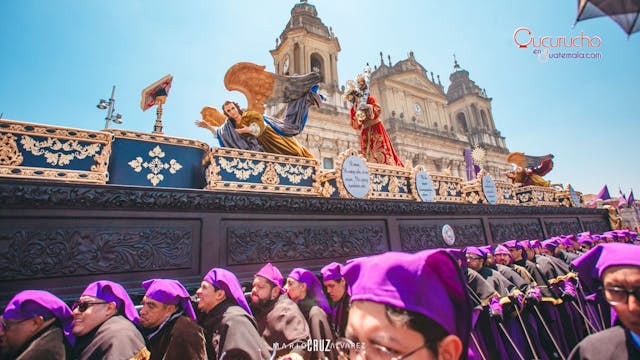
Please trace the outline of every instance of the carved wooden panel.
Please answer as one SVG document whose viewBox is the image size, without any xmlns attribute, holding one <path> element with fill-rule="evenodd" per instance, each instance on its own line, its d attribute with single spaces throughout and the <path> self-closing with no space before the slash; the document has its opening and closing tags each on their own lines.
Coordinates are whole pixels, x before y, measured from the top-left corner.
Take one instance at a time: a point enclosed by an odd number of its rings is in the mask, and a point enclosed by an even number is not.
<svg viewBox="0 0 640 360">
<path fill-rule="evenodd" d="M 479 219 L 471 219 L 467 220 L 457 220 L 445 221 L 441 220 L 415 221 L 414 220 L 401 222 L 399 228 L 402 250 L 412 252 L 431 248 L 462 247 L 476 245 L 483 245 L 487 243 L 485 236 L 483 227 Z M 449 225 L 453 228 L 455 236 L 455 243 L 450 246 L 443 241 L 442 229 L 445 224 Z"/>
<path fill-rule="evenodd" d="M 276 220 L 265 222 L 252 224 L 245 221 L 230 221 L 226 224 L 227 254 L 227 265 L 252 264 L 260 264 L 268 262 L 293 261 L 338 257 L 354 257 L 380 253 L 389 250 L 386 227 L 384 221 L 330 221 L 296 222 Z"/>
<path fill-rule="evenodd" d="M 544 222 L 549 238 L 550 237 L 561 235 L 575 234 L 583 231 L 579 222 L 577 218 L 573 218 L 569 219 L 545 219 Z"/>
<path fill-rule="evenodd" d="M 498 243 L 510 240 L 519 239 L 544 239 L 543 229 L 538 219 L 498 219 L 489 221 L 489 226 L 494 243 Z"/>
<path fill-rule="evenodd" d="M 582 220 L 585 231 L 590 231 L 591 233 L 598 234 L 611 230 L 610 224 L 608 220 L 604 218 L 596 218 L 594 219 L 584 219 Z"/>
<path fill-rule="evenodd" d="M 131 225 L 131 221 L 114 219 L 97 219 L 87 220 L 79 219 L 39 218 L 35 220 L 21 220 L 20 227 L 15 226 L 15 220 L 2 218 L 0 224 L 0 280 L 16 280 L 136 272 L 159 270 L 191 269 L 198 264 L 195 250 L 199 245 L 193 243 L 199 240 L 199 221 L 192 221 L 191 227 L 183 222 L 162 221 L 163 225 L 159 225 L 156 220 L 148 220 L 155 223 L 146 227 L 143 220 L 137 220 L 138 225 Z"/>
</svg>

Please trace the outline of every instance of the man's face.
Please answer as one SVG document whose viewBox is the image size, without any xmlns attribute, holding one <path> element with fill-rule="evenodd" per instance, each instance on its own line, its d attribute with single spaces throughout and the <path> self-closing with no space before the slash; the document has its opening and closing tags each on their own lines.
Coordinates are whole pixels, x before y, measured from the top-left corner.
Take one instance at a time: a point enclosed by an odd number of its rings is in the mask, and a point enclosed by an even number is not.
<svg viewBox="0 0 640 360">
<path fill-rule="evenodd" d="M 384 305 L 368 301 L 354 301 L 350 309 L 348 323 L 345 334 L 355 345 L 351 359 L 365 358 L 360 349 L 366 349 L 366 358 L 391 358 L 400 357 L 410 351 L 418 349 L 409 359 L 435 359 L 432 353 L 424 347 L 424 338 L 422 334 L 408 326 L 401 326 L 391 323 L 385 309 Z"/>
<path fill-rule="evenodd" d="M 299 302 L 299 301 L 303 300 L 306 295 L 305 292 L 305 288 L 303 283 L 299 282 L 292 278 L 287 278 L 287 280 L 284 288 L 286 291 L 289 298 L 295 302 Z"/>
<path fill-rule="evenodd" d="M 533 260 L 535 256 L 535 252 L 534 250 L 530 248 L 526 248 L 525 251 L 527 258 L 527 260 Z"/>
<path fill-rule="evenodd" d="M 518 261 L 522 260 L 522 250 L 518 248 L 514 247 L 508 249 L 514 261 Z"/>
<path fill-rule="evenodd" d="M 509 265 L 511 261 L 511 257 L 507 254 L 496 254 L 495 257 L 497 263 L 503 265 Z"/>
<path fill-rule="evenodd" d="M 486 266 L 491 266 L 495 264 L 494 257 L 494 255 L 489 253 L 487 253 L 485 262 Z"/>
<path fill-rule="evenodd" d="M 324 281 L 324 285 L 329 296 L 332 301 L 335 302 L 340 301 L 346 293 L 346 281 L 343 279 L 338 280 L 340 281 L 332 280 Z"/>
<path fill-rule="evenodd" d="M 273 286 L 273 284 L 265 278 L 261 276 L 256 276 L 252 284 L 251 299 L 253 305 L 261 307 L 278 296 L 279 289 L 277 286 Z"/>
<path fill-rule="evenodd" d="M 74 319 L 73 322 L 72 333 L 77 336 L 85 335 L 117 313 L 115 302 L 108 303 L 98 298 L 90 296 L 82 296 L 77 303 L 72 306 Z"/>
<path fill-rule="evenodd" d="M 172 315 L 176 310 L 176 306 L 162 303 L 145 296 L 142 301 L 142 308 L 140 311 L 140 324 L 142 327 L 151 329 L 156 328 Z"/>
<path fill-rule="evenodd" d="M 472 270 L 479 271 L 483 266 L 483 258 L 476 255 L 470 254 L 466 255 L 468 267 L 472 269 Z"/>
<path fill-rule="evenodd" d="M 640 267 L 634 266 L 620 266 L 608 268 L 603 274 L 603 284 L 605 289 L 613 287 L 623 289 L 628 291 L 640 289 Z M 626 303 L 622 303 L 615 305 L 611 305 L 617 313 L 618 317 L 625 327 L 637 334 L 640 334 L 640 299 L 632 295 L 629 295 Z M 605 296 L 607 300 L 611 300 L 607 290 L 605 290 Z"/>
<path fill-rule="evenodd" d="M 226 299 L 226 296 L 223 289 L 216 289 L 212 284 L 207 281 L 202 281 L 200 286 L 196 292 L 196 295 L 199 299 L 197 306 L 200 311 L 207 313 L 217 306 L 220 303 Z"/>
<path fill-rule="evenodd" d="M 35 318 L 20 320 L 3 320 L 0 329 L 0 354 L 16 354 L 23 346 L 28 341 L 35 335 L 38 330 L 38 326 Z"/>
</svg>

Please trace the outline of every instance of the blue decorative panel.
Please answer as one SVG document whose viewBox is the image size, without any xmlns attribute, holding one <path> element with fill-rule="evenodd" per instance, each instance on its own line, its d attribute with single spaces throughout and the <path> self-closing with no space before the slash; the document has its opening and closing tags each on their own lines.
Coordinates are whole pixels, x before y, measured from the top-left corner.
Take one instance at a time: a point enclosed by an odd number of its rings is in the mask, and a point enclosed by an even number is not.
<svg viewBox="0 0 640 360">
<path fill-rule="evenodd" d="M 109 165 L 110 184 L 201 189 L 205 186 L 205 179 L 203 161 L 208 151 L 208 145 L 197 141 L 128 131 L 113 131 L 115 136 L 112 147 L 113 151 Z"/>
</svg>

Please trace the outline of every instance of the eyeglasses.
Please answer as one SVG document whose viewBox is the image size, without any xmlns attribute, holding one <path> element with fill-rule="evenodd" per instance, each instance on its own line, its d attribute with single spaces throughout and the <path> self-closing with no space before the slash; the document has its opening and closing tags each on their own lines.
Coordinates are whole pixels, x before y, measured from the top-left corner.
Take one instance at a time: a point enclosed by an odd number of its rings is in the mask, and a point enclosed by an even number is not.
<svg viewBox="0 0 640 360">
<path fill-rule="evenodd" d="M 628 290 L 623 288 L 617 287 L 604 287 L 605 298 L 606 298 L 608 303 L 612 305 L 618 305 L 627 304 L 629 296 L 631 295 L 635 296 L 636 300 L 640 302 L 640 288 L 636 288 L 632 290 Z"/>
<path fill-rule="evenodd" d="M 340 338 L 335 342 L 335 347 L 338 352 L 338 359 L 343 360 L 356 359 L 354 358 L 359 357 L 366 359 L 401 360 L 408 358 L 427 346 L 426 343 L 415 349 L 405 354 L 399 354 L 395 351 L 388 349 L 388 348 L 378 344 L 367 344 L 359 342 L 355 342 L 347 338 Z"/>
<path fill-rule="evenodd" d="M 76 308 L 82 313 L 86 311 L 90 306 L 95 305 L 105 304 L 109 304 L 109 302 L 76 302 L 71 306 L 72 311 L 76 309 Z"/>
<path fill-rule="evenodd" d="M 1 320 L 0 321 L 0 326 L 4 331 L 8 331 L 11 328 L 30 319 L 26 319 L 14 321 L 8 321 L 4 319 L 3 319 Z"/>
<path fill-rule="evenodd" d="M 483 260 L 483 258 L 479 257 L 468 257 L 466 258 L 467 262 L 476 261 Z"/>
</svg>

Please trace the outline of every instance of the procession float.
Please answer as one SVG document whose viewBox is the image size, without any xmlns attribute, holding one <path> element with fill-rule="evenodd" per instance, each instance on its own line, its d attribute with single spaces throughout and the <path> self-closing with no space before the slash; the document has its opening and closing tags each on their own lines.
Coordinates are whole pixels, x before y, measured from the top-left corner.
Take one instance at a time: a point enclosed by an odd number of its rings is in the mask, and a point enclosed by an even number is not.
<svg viewBox="0 0 640 360">
<path fill-rule="evenodd" d="M 308 106 L 322 106 L 321 95 L 314 91 L 315 76 L 278 76 L 253 63 L 234 64 L 225 77 L 225 88 L 242 92 L 247 98 L 247 109 L 228 108 L 243 113 L 236 124 L 226 109 L 203 108 L 198 126 L 208 129 L 224 144 L 251 138 L 256 148 L 213 146 L 200 141 L 170 136 L 162 132 L 162 111 L 173 79 L 169 74 L 142 91 L 141 110 L 157 107 L 154 131 L 147 133 L 116 129 L 94 131 L 0 119 L 0 277 L 0 304 L 22 289 L 47 288 L 71 299 L 89 282 L 106 278 L 137 288 L 141 280 L 156 277 L 172 277 L 196 288 L 204 272 L 213 267 L 228 268 L 244 280 L 250 279 L 260 265 L 270 261 L 286 271 L 302 263 L 311 270 L 329 262 L 390 251 L 415 251 L 426 248 L 478 246 L 513 239 L 537 239 L 585 231 L 601 233 L 610 229 L 606 210 L 582 208 L 581 194 L 569 185 L 556 188 L 541 178 L 552 168 L 552 155 L 535 160 L 520 153 L 509 154 L 515 171 L 502 179 L 494 178 L 481 168 L 482 148 L 474 150 L 476 171 L 470 179 L 430 171 L 422 164 L 403 165 L 390 142 L 381 147 L 383 153 L 375 154 L 373 138 L 387 133 L 376 115 L 379 106 L 363 87 L 352 86 L 345 90 L 352 104 L 351 126 L 361 133 L 361 148 L 344 148 L 333 168 L 324 168 L 314 157 L 293 155 L 306 153 L 293 136 L 303 130 L 308 114 L 296 113 L 299 128 L 293 129 L 286 120 L 294 101 L 307 95 Z M 289 103 L 285 120 L 264 115 L 265 102 Z"/>
</svg>

